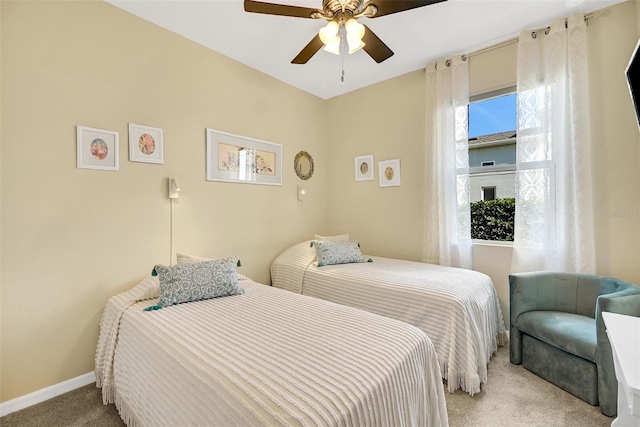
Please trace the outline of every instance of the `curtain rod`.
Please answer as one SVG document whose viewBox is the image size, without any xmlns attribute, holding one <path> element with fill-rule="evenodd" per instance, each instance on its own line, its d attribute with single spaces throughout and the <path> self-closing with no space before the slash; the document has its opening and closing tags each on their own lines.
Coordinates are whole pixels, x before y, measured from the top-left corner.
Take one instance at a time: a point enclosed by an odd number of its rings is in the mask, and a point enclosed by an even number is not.
<svg viewBox="0 0 640 427">
<path fill-rule="evenodd" d="M 496 49 L 518 42 L 519 37 L 515 37 L 499 43 L 476 51 L 462 55 L 464 56 L 471 57 L 483 53 Z M 584 19 L 588 24 L 588 20 L 601 13 L 598 11 L 587 13 L 584 14 Z M 546 30 L 550 27 L 543 27 L 532 31 L 532 35 Z M 565 17 L 565 26 L 568 20 Z"/>
</svg>

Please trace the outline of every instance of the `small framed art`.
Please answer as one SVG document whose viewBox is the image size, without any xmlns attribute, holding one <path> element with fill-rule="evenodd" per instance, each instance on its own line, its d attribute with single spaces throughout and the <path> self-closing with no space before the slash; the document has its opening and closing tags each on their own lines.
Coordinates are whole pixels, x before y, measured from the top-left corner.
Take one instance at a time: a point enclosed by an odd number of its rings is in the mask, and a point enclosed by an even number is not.
<svg viewBox="0 0 640 427">
<path fill-rule="evenodd" d="M 131 123 L 129 123 L 129 160 L 135 162 L 139 162 L 159 164 L 163 164 L 163 129 L 157 128 Z"/>
<path fill-rule="evenodd" d="M 374 155 L 365 155 L 361 156 L 355 157 L 355 181 L 365 181 L 374 179 Z"/>
<path fill-rule="evenodd" d="M 216 181 L 270 185 L 282 185 L 282 145 L 278 144 L 210 129 L 206 129 L 207 160 L 206 165 L 206 180 L 211 181 Z"/>
<path fill-rule="evenodd" d="M 117 171 L 119 168 L 119 132 L 81 126 L 77 126 L 77 168 L 81 168 L 103 170 L 113 170 Z"/>
<path fill-rule="evenodd" d="M 400 186 L 401 182 L 400 159 L 392 159 L 394 160 L 379 161 L 379 186 L 382 187 Z"/>
</svg>

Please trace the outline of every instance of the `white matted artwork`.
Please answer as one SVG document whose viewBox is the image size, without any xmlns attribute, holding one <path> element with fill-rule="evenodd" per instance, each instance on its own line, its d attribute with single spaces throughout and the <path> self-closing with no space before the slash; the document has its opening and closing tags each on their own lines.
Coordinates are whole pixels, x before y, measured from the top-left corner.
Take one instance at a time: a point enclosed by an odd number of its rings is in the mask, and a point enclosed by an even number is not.
<svg viewBox="0 0 640 427">
<path fill-rule="evenodd" d="M 108 170 L 117 171 L 119 168 L 119 133 L 115 131 L 106 130 L 82 126 L 77 126 L 77 168 L 81 168 L 101 170 Z"/>
<path fill-rule="evenodd" d="M 139 162 L 159 164 L 163 164 L 163 129 L 131 123 L 129 123 L 129 161 Z"/>
<path fill-rule="evenodd" d="M 355 157 L 355 181 L 366 181 L 374 179 L 374 155 L 364 155 L 362 156 Z"/>
<path fill-rule="evenodd" d="M 274 143 L 228 133 L 206 128 L 207 149 L 206 176 L 207 181 L 217 181 L 269 185 L 282 185 L 282 145 Z"/>
<path fill-rule="evenodd" d="M 382 187 L 400 186 L 401 182 L 400 159 L 395 159 L 391 160 L 379 161 L 379 186 Z"/>
</svg>

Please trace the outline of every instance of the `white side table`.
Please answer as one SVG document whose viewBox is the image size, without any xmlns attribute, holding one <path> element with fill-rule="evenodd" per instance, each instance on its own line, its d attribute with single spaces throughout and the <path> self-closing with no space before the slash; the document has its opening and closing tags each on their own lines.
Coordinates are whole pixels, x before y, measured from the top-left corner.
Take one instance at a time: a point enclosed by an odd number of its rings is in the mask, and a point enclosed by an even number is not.
<svg viewBox="0 0 640 427">
<path fill-rule="evenodd" d="M 606 312 L 602 312 L 603 319 L 612 348 L 616 377 L 618 381 L 618 411 L 617 418 L 612 422 L 611 427 L 640 427 L 640 318 L 636 317 Z"/>
</svg>

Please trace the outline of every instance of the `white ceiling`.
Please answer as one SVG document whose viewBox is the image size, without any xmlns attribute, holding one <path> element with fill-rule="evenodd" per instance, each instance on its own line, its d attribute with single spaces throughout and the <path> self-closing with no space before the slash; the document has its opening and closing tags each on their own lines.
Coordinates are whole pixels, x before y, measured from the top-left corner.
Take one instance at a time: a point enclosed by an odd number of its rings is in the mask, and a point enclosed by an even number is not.
<svg viewBox="0 0 640 427">
<path fill-rule="evenodd" d="M 517 36 L 521 30 L 544 27 L 556 18 L 565 17 L 578 12 L 591 12 L 626 0 L 450 0 L 429 6 L 372 19 L 362 17 L 358 20 L 365 24 L 394 51 L 395 55 L 378 65 L 362 50 L 344 57 L 345 81 L 340 81 L 342 58 L 321 50 L 305 65 L 290 64 L 292 60 L 327 21 L 250 13 L 244 12 L 243 0 L 106 0 L 111 4 L 291 85 L 322 98 L 326 99 L 425 67 L 428 63 L 457 54 L 469 53 Z M 321 9 L 323 0 L 272 0 L 268 2 L 302 6 Z"/>
</svg>

